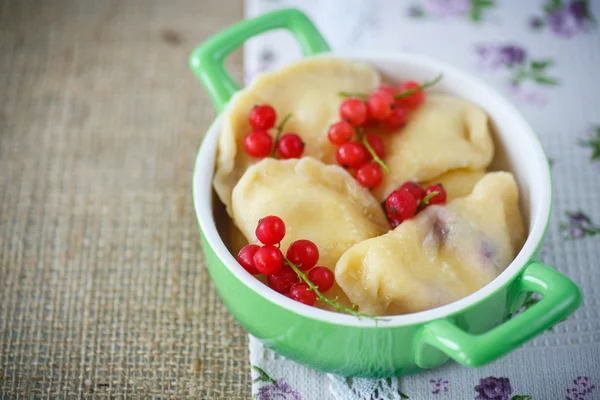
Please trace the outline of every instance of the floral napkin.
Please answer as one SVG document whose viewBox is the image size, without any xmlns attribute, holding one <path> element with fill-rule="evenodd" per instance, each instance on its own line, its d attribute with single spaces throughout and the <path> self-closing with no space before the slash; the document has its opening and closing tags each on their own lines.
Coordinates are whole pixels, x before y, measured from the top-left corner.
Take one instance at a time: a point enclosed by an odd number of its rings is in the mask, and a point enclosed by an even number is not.
<svg viewBox="0 0 600 400">
<path fill-rule="evenodd" d="M 250 336 L 250 352 L 253 394 L 257 400 L 284 399 L 298 400 L 317 399 L 406 399 L 549 400 L 553 399 L 582 400 L 600 399 L 600 258 L 600 55 L 600 28 L 595 20 L 600 14 L 600 1 L 562 0 L 499 1 L 487 0 L 246 0 L 248 18 L 280 7 L 296 7 L 306 11 L 335 50 L 373 50 L 422 53 L 456 65 L 488 81 L 518 106 L 536 130 L 551 160 L 554 186 L 554 208 L 541 260 L 567 275 L 580 285 L 584 295 L 584 305 L 571 317 L 512 353 L 487 366 L 472 370 L 453 363 L 415 376 L 377 380 L 353 379 L 320 373 L 281 357 Z M 271 32 L 249 41 L 245 49 L 247 83 L 258 73 L 274 69 L 302 56 L 292 36 L 284 32 Z"/>
</svg>

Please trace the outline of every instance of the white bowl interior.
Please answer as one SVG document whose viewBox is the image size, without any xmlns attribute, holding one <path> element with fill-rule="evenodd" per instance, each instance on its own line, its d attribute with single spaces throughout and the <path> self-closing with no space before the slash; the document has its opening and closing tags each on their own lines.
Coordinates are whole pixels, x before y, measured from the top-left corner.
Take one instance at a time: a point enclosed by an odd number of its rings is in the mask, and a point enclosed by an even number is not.
<svg viewBox="0 0 600 400">
<path fill-rule="evenodd" d="M 431 90 L 453 94 L 479 105 L 490 115 L 495 132 L 496 154 L 491 170 L 507 170 L 514 173 L 520 188 L 521 208 L 529 229 L 528 239 L 518 255 L 500 276 L 480 290 L 456 302 L 430 310 L 411 314 L 388 317 L 377 322 L 377 326 L 395 326 L 413 324 L 444 317 L 481 300 L 503 285 L 519 272 L 532 256 L 544 233 L 551 207 L 551 182 L 548 164 L 539 140 L 517 109 L 485 83 L 447 64 L 421 56 L 401 54 L 373 53 L 353 54 L 330 53 L 319 56 L 333 56 L 368 62 L 377 67 L 387 80 L 392 82 L 410 79 L 420 81 L 431 80 L 441 72 L 445 77 Z M 298 303 L 273 291 L 244 270 L 230 253 L 218 232 L 213 209 L 219 200 L 213 199 L 212 180 L 215 165 L 217 141 L 221 124 L 218 117 L 207 133 L 197 158 L 193 186 L 195 206 L 201 228 L 207 240 L 222 261 L 241 281 L 267 299 L 304 316 L 338 324 L 354 326 L 375 326 L 375 321 L 368 319 L 359 319 L 353 316 L 323 310 Z"/>
</svg>

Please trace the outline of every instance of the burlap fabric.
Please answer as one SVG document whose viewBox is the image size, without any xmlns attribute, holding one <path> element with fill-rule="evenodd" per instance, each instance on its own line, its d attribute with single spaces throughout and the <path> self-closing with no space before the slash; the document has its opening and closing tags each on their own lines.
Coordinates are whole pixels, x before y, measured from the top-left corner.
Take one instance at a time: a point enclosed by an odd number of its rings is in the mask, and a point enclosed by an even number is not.
<svg viewBox="0 0 600 400">
<path fill-rule="evenodd" d="M 95 399 L 154 398 L 248 399 L 251 395 L 247 359 L 247 336 L 222 305 L 204 267 L 190 189 L 194 159 L 199 144 L 214 115 L 210 101 L 186 65 L 189 51 L 204 38 L 242 17 L 242 2 L 198 0 L 32 1 L 17 0 L 0 2 L 0 398 L 91 398 Z M 236 78 L 241 76 L 241 57 L 239 53 L 228 60 Z"/>
</svg>

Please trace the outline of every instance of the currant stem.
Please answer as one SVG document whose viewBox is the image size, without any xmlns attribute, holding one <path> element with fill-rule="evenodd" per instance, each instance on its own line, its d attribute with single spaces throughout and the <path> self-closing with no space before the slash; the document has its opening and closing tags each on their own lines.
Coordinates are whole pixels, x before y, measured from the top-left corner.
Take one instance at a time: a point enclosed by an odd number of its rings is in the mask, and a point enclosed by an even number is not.
<svg viewBox="0 0 600 400">
<path fill-rule="evenodd" d="M 423 198 L 422 203 L 422 204 L 427 205 L 429 204 L 430 199 L 437 195 L 440 195 L 441 193 L 441 192 L 437 190 L 428 194 Z"/>
<path fill-rule="evenodd" d="M 285 123 L 291 118 L 292 114 L 290 113 L 286 115 L 286 116 L 280 123 L 276 128 L 276 135 L 273 147 L 272 153 L 272 157 L 274 157 L 275 159 L 276 154 L 276 150 L 278 145 L 279 139 L 284 127 Z"/>
<path fill-rule="evenodd" d="M 341 91 L 337 93 L 339 94 L 338 95 L 345 98 L 351 97 L 358 98 L 358 99 L 366 101 L 368 99 L 368 95 L 364 93 L 356 92 L 351 92 Z"/>
<path fill-rule="evenodd" d="M 394 99 L 402 99 L 402 98 L 410 96 L 415 93 L 426 89 L 431 87 L 440 81 L 441 81 L 444 76 L 444 74 L 440 74 L 433 80 L 425 83 L 416 87 L 416 88 L 405 90 L 404 92 L 400 93 L 394 95 Z"/>
<path fill-rule="evenodd" d="M 359 318 L 362 317 L 376 320 L 378 318 L 371 316 L 355 311 L 354 309 L 345 307 L 341 305 L 336 301 L 330 299 L 325 296 L 319 291 L 317 286 L 311 281 L 308 278 L 298 267 L 284 256 L 284 261 L 296 272 L 297 276 L 313 290 L 321 301 L 330 305 L 335 308 L 339 312 L 345 312 L 353 315 Z"/>
<path fill-rule="evenodd" d="M 392 98 L 397 99 L 408 97 L 416 92 L 421 91 L 435 85 L 443 78 L 443 74 L 441 72 L 434 80 L 427 82 L 412 89 L 407 90 L 401 93 L 395 94 Z M 358 99 L 366 101 L 368 99 L 368 95 L 364 93 L 358 92 L 353 92 L 339 91 L 338 95 L 345 98 L 350 97 L 358 98 Z"/>
<path fill-rule="evenodd" d="M 361 128 L 356 128 L 356 131 L 359 136 L 360 137 L 362 142 L 365 146 L 373 158 L 376 163 L 380 165 L 385 172 L 390 173 L 392 173 L 390 169 L 385 163 L 377 154 L 370 144 L 366 138 L 366 136 Z"/>
</svg>

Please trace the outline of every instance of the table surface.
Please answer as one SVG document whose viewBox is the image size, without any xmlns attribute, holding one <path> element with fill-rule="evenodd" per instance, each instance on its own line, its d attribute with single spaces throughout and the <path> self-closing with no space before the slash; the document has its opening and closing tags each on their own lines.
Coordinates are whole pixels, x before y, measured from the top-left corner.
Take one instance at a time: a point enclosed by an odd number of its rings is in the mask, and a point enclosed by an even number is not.
<svg viewBox="0 0 600 400">
<path fill-rule="evenodd" d="M 42 2 L 17 0 L 0 3 L 0 235 L 0 398 L 184 398 L 250 398 L 247 336 L 222 305 L 204 268 L 190 188 L 194 159 L 200 142 L 215 113 L 207 96 L 187 67 L 187 56 L 197 43 L 243 16 L 242 1 L 177 0 L 89 1 L 61 0 Z M 242 56 L 238 51 L 227 63 L 237 78 L 242 76 Z"/>
</svg>

